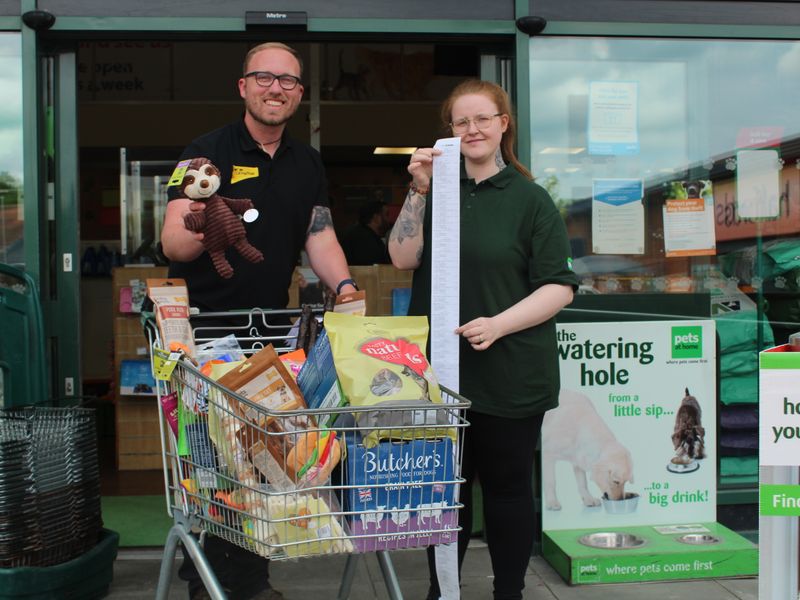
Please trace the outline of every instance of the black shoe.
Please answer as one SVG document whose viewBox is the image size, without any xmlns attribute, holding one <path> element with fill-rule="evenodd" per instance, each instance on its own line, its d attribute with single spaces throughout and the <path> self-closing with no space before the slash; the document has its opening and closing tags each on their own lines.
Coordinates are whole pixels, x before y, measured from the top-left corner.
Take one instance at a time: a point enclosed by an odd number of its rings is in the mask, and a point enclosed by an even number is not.
<svg viewBox="0 0 800 600">
<path fill-rule="evenodd" d="M 250 600 L 284 600 L 283 594 L 273 588 L 268 588 L 259 592 L 255 595 L 251 596 Z"/>
</svg>

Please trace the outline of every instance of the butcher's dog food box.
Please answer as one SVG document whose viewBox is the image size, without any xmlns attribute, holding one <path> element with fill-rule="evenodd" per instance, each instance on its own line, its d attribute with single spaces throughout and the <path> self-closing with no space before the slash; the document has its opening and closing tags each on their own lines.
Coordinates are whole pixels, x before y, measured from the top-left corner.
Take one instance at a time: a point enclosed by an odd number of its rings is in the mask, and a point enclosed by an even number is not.
<svg viewBox="0 0 800 600">
<path fill-rule="evenodd" d="M 456 484 L 453 483 L 455 458 L 452 441 L 448 438 L 440 439 L 419 439 L 408 441 L 384 441 L 371 448 L 366 448 L 354 437 L 348 443 L 346 483 L 352 487 L 347 490 L 345 499 L 348 507 L 352 538 L 357 552 L 398 549 L 454 542 L 457 538 Z"/>
</svg>

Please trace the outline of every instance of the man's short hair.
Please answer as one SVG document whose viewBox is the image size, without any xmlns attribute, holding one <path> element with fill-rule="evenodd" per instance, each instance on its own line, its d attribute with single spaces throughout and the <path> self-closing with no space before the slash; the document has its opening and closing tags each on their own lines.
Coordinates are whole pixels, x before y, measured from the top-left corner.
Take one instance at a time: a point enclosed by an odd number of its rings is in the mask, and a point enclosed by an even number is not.
<svg viewBox="0 0 800 600">
<path fill-rule="evenodd" d="M 300 69 L 299 76 L 302 80 L 303 70 L 303 62 L 298 51 L 288 45 L 278 42 L 265 42 L 250 49 L 246 55 L 243 64 L 243 74 L 248 73 L 248 66 L 250 61 L 254 55 L 261 51 L 271 49 L 278 49 L 286 51 L 295 57 L 298 62 Z"/>
<path fill-rule="evenodd" d="M 376 214 L 383 215 L 384 203 L 376 200 L 368 202 L 359 208 L 358 216 L 358 220 L 360 224 L 365 226 L 368 225 Z"/>
</svg>

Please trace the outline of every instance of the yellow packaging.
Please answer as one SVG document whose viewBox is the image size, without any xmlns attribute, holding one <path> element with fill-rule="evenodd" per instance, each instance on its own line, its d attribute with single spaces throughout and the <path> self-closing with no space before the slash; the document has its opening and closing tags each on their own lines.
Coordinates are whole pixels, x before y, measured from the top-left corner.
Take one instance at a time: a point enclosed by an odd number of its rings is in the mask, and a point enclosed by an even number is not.
<svg viewBox="0 0 800 600">
<path fill-rule="evenodd" d="M 445 410 L 436 410 L 435 405 L 443 403 L 438 382 L 424 353 L 427 344 L 428 326 L 426 317 L 367 317 L 328 312 L 323 319 L 330 340 L 335 368 L 343 392 L 351 406 L 365 406 L 380 405 L 381 410 L 354 413 L 367 447 L 375 445 L 382 439 L 407 439 L 448 435 L 454 438 L 455 432 L 452 428 L 435 427 L 449 423 Z"/>
</svg>

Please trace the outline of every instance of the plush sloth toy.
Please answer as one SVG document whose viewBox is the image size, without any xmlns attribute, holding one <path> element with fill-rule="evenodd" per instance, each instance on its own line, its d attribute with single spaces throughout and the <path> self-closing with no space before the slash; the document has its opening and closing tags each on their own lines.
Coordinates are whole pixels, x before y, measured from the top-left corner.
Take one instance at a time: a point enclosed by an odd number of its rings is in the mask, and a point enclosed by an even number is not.
<svg viewBox="0 0 800 600">
<path fill-rule="evenodd" d="M 216 193 L 220 186 L 220 171 L 206 158 L 201 157 L 190 160 L 180 184 L 180 189 L 185 197 L 196 202 L 203 202 L 207 205 L 203 211 L 190 212 L 184 216 L 184 223 L 187 230 L 204 233 L 202 243 L 220 276 L 226 279 L 232 277 L 234 270 L 224 255 L 226 250 L 231 245 L 248 261 L 255 263 L 265 260 L 263 254 L 248 242 L 245 229 L 238 215 L 244 215 L 246 220 L 252 220 L 244 213 L 257 214 L 250 199 L 232 199 L 221 196 Z"/>
</svg>

